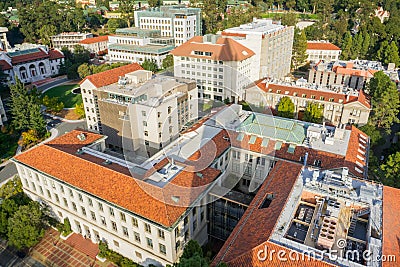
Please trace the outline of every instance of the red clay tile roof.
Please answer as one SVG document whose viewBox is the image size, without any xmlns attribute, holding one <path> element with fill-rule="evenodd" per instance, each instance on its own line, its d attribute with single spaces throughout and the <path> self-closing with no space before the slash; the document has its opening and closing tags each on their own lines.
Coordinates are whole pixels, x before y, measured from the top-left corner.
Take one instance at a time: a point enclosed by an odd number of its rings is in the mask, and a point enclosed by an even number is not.
<svg viewBox="0 0 400 267">
<path fill-rule="evenodd" d="M 107 42 L 108 40 L 108 36 L 97 36 L 99 37 L 87 38 L 79 42 L 81 44 L 91 44 L 101 42 Z"/>
<path fill-rule="evenodd" d="M 360 136 L 368 136 L 355 127 L 351 125 L 351 132 L 346 155 L 344 156 L 324 151 L 320 151 L 303 146 L 296 146 L 293 153 L 288 153 L 289 144 L 283 143 L 279 150 L 275 150 L 275 142 L 277 141 L 270 139 L 266 148 L 261 146 L 263 138 L 257 137 L 254 144 L 249 144 L 250 135 L 244 135 L 242 141 L 237 141 L 238 132 L 233 131 L 229 131 L 230 140 L 232 146 L 260 153 L 295 162 L 300 162 L 300 158 L 304 156 L 307 151 L 308 155 L 307 165 L 312 165 L 315 160 L 321 160 L 321 169 L 330 169 L 334 168 L 347 167 L 349 168 L 349 172 L 358 177 L 364 178 L 364 167 L 359 166 L 360 163 L 365 167 L 365 163 L 358 159 L 357 155 L 361 156 L 360 150 L 365 152 L 360 145 L 365 146 L 360 140 Z M 357 167 L 361 172 L 356 171 Z"/>
<path fill-rule="evenodd" d="M 0 66 L 1 70 L 8 70 L 12 69 L 12 66 L 5 60 L 0 60 Z"/>
<path fill-rule="evenodd" d="M 235 259 L 243 254 L 249 253 L 251 255 L 253 249 L 267 241 L 274 228 L 284 206 L 285 206 L 287 199 L 291 193 L 293 186 L 299 175 L 302 168 L 301 164 L 282 161 L 278 161 L 265 180 L 244 214 L 223 246 L 214 260 L 215 265 L 222 261 L 229 264 L 234 263 L 232 266 L 260 266 L 250 261 L 245 257 L 246 261 L 241 260 L 235 263 Z M 273 194 L 273 198 L 269 206 L 265 208 L 259 208 L 262 204 L 268 194 Z"/>
<path fill-rule="evenodd" d="M 340 48 L 335 45 L 331 43 L 319 42 L 308 41 L 307 44 L 307 50 L 341 50 Z"/>
<path fill-rule="evenodd" d="M 323 261 L 318 259 L 309 257 L 306 255 L 303 261 L 302 254 L 299 253 L 294 255 L 294 251 L 282 246 L 276 244 L 269 241 L 266 241 L 258 246 L 229 262 L 229 267 L 251 267 L 255 266 L 260 267 L 302 267 L 331 267 L 336 266 Z M 264 260 L 259 260 L 259 255 L 264 258 L 264 254 L 260 254 L 260 250 L 266 251 L 268 253 L 269 257 Z M 287 259 L 287 261 L 281 260 L 278 256 L 277 252 L 282 253 L 281 255 L 283 259 Z M 296 258 L 296 260 L 291 260 L 291 258 Z M 297 256 L 298 254 L 298 259 L 297 261 Z"/>
<path fill-rule="evenodd" d="M 240 61 L 249 58 L 254 55 L 253 51 L 242 45 L 230 38 L 219 37 L 215 44 L 205 43 L 202 36 L 195 36 L 189 40 L 185 43 L 177 47 L 169 53 L 175 56 L 179 56 L 200 58 L 216 60 L 227 61 Z M 211 56 L 199 55 L 195 55 L 193 51 L 212 52 Z"/>
<path fill-rule="evenodd" d="M 127 65 L 116 68 L 99 73 L 88 76 L 83 80 L 82 80 L 80 84 L 82 84 L 84 81 L 89 80 L 94 86 L 98 88 L 112 84 L 118 82 L 119 77 L 131 72 L 133 72 L 137 70 L 143 70 L 143 68 L 137 63 L 133 63 Z"/>
<path fill-rule="evenodd" d="M 395 255 L 397 261 L 391 262 L 387 261 L 382 263 L 382 267 L 392 267 L 399 266 L 400 254 L 400 222 L 398 213 L 400 209 L 400 189 L 393 188 L 385 186 L 383 188 L 383 226 L 382 255 L 385 255 L 387 257 L 390 255 Z"/>
<path fill-rule="evenodd" d="M 76 154 L 77 149 L 99 140 L 103 136 L 80 130 L 73 131 L 21 154 L 13 158 L 17 161 L 32 167 L 55 178 L 89 193 L 151 220 L 165 226 L 172 226 L 186 210 L 189 205 L 219 176 L 220 171 L 213 168 L 205 168 L 201 170 L 193 170 L 192 166 L 187 166 L 169 183 L 162 188 L 132 177 L 128 169 L 117 164 L 103 165 L 104 160 L 85 153 L 81 155 Z M 226 149 L 229 144 L 220 145 L 222 134 L 208 142 L 214 142 L 221 153 Z M 87 136 L 85 141 L 79 141 L 77 137 L 78 133 L 83 133 Z M 173 197 L 179 197 L 178 203 L 174 202 Z"/>
<path fill-rule="evenodd" d="M 304 93 L 306 95 L 306 99 L 314 100 L 321 100 L 321 97 L 323 97 L 324 101 L 329 101 L 330 98 L 334 98 L 332 102 L 336 103 L 340 103 L 341 100 L 344 104 L 352 102 L 359 102 L 367 108 L 371 107 L 370 103 L 369 96 L 367 96 L 363 90 L 360 90 L 358 96 L 349 96 L 348 99 L 346 94 L 337 93 L 333 91 L 332 92 L 312 89 L 305 88 L 294 86 L 289 86 L 277 84 L 266 83 L 261 80 L 255 84 L 265 92 L 277 94 L 279 89 L 282 96 L 288 95 L 289 96 L 294 96 L 296 92 L 297 96 L 301 98 Z M 310 96 L 316 97 L 314 99 Z M 285 93 L 288 92 L 288 94 Z"/>
<path fill-rule="evenodd" d="M 52 50 L 49 50 L 48 55 L 49 53 L 49 59 L 51 60 L 60 59 L 58 58 L 63 58 L 65 57 L 63 53 L 58 50 L 54 49 L 50 49 Z"/>
<path fill-rule="evenodd" d="M 230 32 L 222 31 L 221 35 L 223 36 L 227 36 L 232 37 L 230 36 L 235 37 L 246 37 L 247 35 L 243 33 L 234 33 Z"/>
<path fill-rule="evenodd" d="M 39 48 L 40 51 L 22 55 L 19 55 L 11 57 L 11 61 L 13 65 L 25 62 L 31 61 L 35 61 L 41 59 L 49 58 L 49 56 L 46 52 Z"/>
<path fill-rule="evenodd" d="M 367 70 L 353 69 L 352 62 L 349 62 L 347 66 L 348 67 L 338 66 L 334 66 L 332 70 L 338 74 L 342 74 L 356 76 L 364 77 L 368 78 L 372 78 L 375 72 L 377 72 L 377 70 L 369 69 Z"/>
</svg>

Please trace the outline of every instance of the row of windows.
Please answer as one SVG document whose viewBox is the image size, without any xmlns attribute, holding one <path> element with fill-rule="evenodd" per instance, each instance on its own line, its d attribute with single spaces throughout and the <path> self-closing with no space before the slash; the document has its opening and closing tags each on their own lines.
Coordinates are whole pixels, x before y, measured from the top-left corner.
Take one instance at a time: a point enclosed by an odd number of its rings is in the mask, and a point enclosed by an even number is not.
<svg viewBox="0 0 400 267">
<path fill-rule="evenodd" d="M 76 199 L 83 204 L 87 203 L 89 207 L 95 208 L 94 202 L 90 197 L 85 197 L 80 193 L 74 192 L 71 188 L 65 189 L 63 185 L 57 184 L 51 179 L 47 180 L 46 178 L 42 176 L 42 181 L 45 186 L 51 186 L 51 188 L 55 189 L 59 188 L 63 196 L 68 196 L 72 198 L 72 199 Z M 40 195 L 44 195 L 44 191 L 42 186 L 31 181 L 31 185 L 30 187 L 28 181 L 25 177 L 23 180 L 25 182 L 24 186 L 28 188 L 32 188 L 36 193 L 38 185 Z M 80 206 L 80 211 L 85 217 L 90 213 L 90 217 L 93 221 L 97 221 L 96 214 L 92 209 L 87 212 L 85 206 Z M 40 179 L 37 173 L 34 173 L 28 170 L 21 169 L 24 175 L 28 176 L 33 180 L 34 175 L 36 179 L 40 184 Z M 49 199 L 54 200 L 58 203 L 60 203 L 60 198 L 57 193 L 53 193 L 54 198 L 49 190 L 46 188 L 46 194 Z M 118 218 L 123 222 L 127 222 L 127 215 L 122 212 L 118 212 Z M 103 203 L 97 201 L 97 210 L 104 214 L 105 209 Z M 116 214 L 114 208 L 110 206 L 106 206 L 111 217 L 116 217 Z M 143 222 L 145 231 L 151 234 L 152 232 L 152 228 L 150 224 Z M 138 228 L 139 226 L 137 218 L 133 217 L 130 217 L 132 226 Z M 78 212 L 78 207 L 76 203 L 70 200 L 72 208 L 75 212 Z M 158 236 L 164 240 L 164 231 L 158 228 Z M 66 208 L 70 208 L 66 197 L 63 197 L 63 204 Z M 104 225 L 106 225 L 106 221 L 105 217 L 100 215 L 100 222 Z M 117 226 L 115 221 L 111 221 L 112 228 L 117 232 Z"/>
<path fill-rule="evenodd" d="M 218 64 L 223 65 L 223 61 L 218 61 L 206 59 L 202 59 L 190 57 L 180 57 L 181 60 L 186 61 L 199 62 L 213 64 Z"/>
</svg>

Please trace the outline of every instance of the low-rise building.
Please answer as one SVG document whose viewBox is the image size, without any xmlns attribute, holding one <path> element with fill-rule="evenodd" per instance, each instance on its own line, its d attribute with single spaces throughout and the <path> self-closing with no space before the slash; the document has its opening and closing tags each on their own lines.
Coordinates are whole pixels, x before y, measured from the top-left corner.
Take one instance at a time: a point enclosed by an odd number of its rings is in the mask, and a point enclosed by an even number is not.
<svg viewBox="0 0 400 267">
<path fill-rule="evenodd" d="M 291 62 L 294 31 L 294 27 L 290 26 L 290 27 L 274 24 L 272 20 L 258 19 L 254 19 L 253 22 L 224 30 L 222 36 L 233 39 L 242 45 L 252 50 L 255 54 L 252 59 L 251 72 L 249 77 L 253 81 L 266 77 L 275 78 L 283 78 L 290 72 Z"/>
<path fill-rule="evenodd" d="M 176 47 L 184 43 L 193 37 L 202 33 L 202 29 L 201 8 L 189 8 L 177 5 L 178 6 L 163 6 L 155 8 L 151 8 L 144 10 L 139 10 L 134 12 L 135 26 L 144 29 L 153 29 L 161 31 L 161 36 L 174 38 Z"/>
<path fill-rule="evenodd" d="M 79 42 L 79 44 L 83 46 L 84 48 L 92 53 L 96 53 L 97 54 L 100 52 L 105 52 L 108 48 L 108 36 L 99 36 L 97 37 L 87 38 Z"/>
<path fill-rule="evenodd" d="M 308 84 L 303 82 L 291 83 L 286 83 L 281 81 L 264 79 L 264 80 L 257 82 L 256 86 L 245 89 L 245 101 L 257 107 L 268 107 L 275 111 L 282 97 L 289 97 L 295 105 L 295 118 L 302 118 L 305 110 L 309 102 L 320 104 L 324 108 L 323 115 L 324 121 L 337 126 L 343 124 L 356 124 L 361 126 L 367 124 L 371 108 L 371 104 L 368 96 L 362 90 L 358 91 L 352 88 L 340 86 L 320 86 L 313 84 Z"/>
<path fill-rule="evenodd" d="M 173 48 L 174 50 L 174 40 L 170 37 L 161 37 L 161 30 L 152 30 L 136 28 L 124 28 L 122 29 L 117 29 L 115 35 L 109 36 L 108 49 L 109 57 L 110 61 L 119 62 L 130 62 L 142 64 L 146 59 L 155 62 L 160 69 L 162 66 L 162 62 Z"/>
<path fill-rule="evenodd" d="M 7 120 L 7 117 L 5 111 L 4 105 L 0 96 L 0 127 L 4 125 L 4 124 Z"/>
<path fill-rule="evenodd" d="M 51 37 L 51 41 L 54 48 L 61 50 L 63 47 L 67 47 L 70 51 L 74 50 L 75 45 L 77 45 L 83 40 L 89 38 L 93 38 L 93 34 L 89 33 L 71 32 L 65 32 L 52 36 Z"/>
<path fill-rule="evenodd" d="M 62 52 L 56 49 L 48 49 L 47 46 L 31 46 L 25 48 L 22 46 L 17 50 L 15 49 L 10 52 L 0 52 L 0 65 L 3 71 L 7 76 L 7 80 L 2 82 L 10 83 L 14 83 L 16 77 L 25 83 L 36 82 L 59 74 L 60 67 L 64 61 L 64 56 Z"/>
<path fill-rule="evenodd" d="M 328 61 L 326 62 L 333 61 L 338 61 L 341 53 L 341 49 L 335 45 L 327 41 L 307 41 L 307 46 L 306 53 L 308 57 L 307 56 L 307 61 L 318 62 L 321 60 Z"/>
<path fill-rule="evenodd" d="M 104 72 L 89 76 L 81 83 L 81 90 L 86 113 L 87 123 L 90 130 L 104 134 L 108 136 L 107 145 L 112 148 L 119 151 L 132 151 L 138 155 L 145 156 L 151 155 L 168 144 L 177 137 L 185 124 L 198 117 L 197 102 L 197 88 L 195 82 L 180 78 L 161 76 L 153 77 L 151 72 L 143 70 L 138 64 L 132 64 Z"/>
<path fill-rule="evenodd" d="M 254 52 L 231 38 L 226 38 L 216 35 L 207 35 L 203 36 L 197 36 L 180 46 L 174 49 L 171 53 L 174 57 L 174 76 L 196 80 L 199 91 L 199 98 L 210 99 L 221 101 L 228 100 L 232 102 L 237 102 L 243 99 L 243 89 L 252 82 L 250 78 L 251 72 L 251 62 Z"/>
<path fill-rule="evenodd" d="M 308 82 L 323 86 L 330 85 L 341 85 L 357 89 L 365 88 L 365 86 L 377 71 L 382 71 L 386 74 L 399 86 L 399 75 L 397 70 L 393 68 L 385 68 L 381 63 L 376 61 L 360 60 L 325 62 L 323 60 L 311 65 L 308 78 Z"/>
</svg>

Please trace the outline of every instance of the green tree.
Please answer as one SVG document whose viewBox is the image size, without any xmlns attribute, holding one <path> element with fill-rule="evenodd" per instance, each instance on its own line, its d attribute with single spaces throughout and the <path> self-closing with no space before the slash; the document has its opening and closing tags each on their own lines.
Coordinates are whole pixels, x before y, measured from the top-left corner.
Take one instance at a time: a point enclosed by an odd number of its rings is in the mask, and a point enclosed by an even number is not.
<svg viewBox="0 0 400 267">
<path fill-rule="evenodd" d="M 352 37 L 349 31 L 347 32 L 346 32 L 341 48 L 342 48 L 342 52 L 340 56 L 342 58 L 340 59 L 346 60 L 350 59 L 352 55 L 351 53 L 352 49 Z"/>
<path fill-rule="evenodd" d="M 316 123 L 321 123 L 323 118 L 323 109 L 324 109 L 322 105 L 318 103 L 314 102 L 308 102 L 304 114 L 304 118 L 302 118 L 306 121 Z"/>
<path fill-rule="evenodd" d="M 392 124 L 400 122 L 398 118 L 399 110 L 400 106 L 400 102 L 396 84 L 390 80 L 390 79 L 386 74 L 381 71 L 375 73 L 373 78 L 370 81 L 367 87 L 367 92 L 371 97 L 372 107 L 372 111 L 370 117 L 370 121 L 375 127 L 379 128 L 384 129 L 389 132 Z"/>
<path fill-rule="evenodd" d="M 392 41 L 388 47 L 387 48 L 386 55 L 383 61 L 384 64 L 394 63 L 396 67 L 400 65 L 400 61 L 398 47 L 395 41 Z"/>
<path fill-rule="evenodd" d="M 173 55 L 170 54 L 166 56 L 163 61 L 162 64 L 163 69 L 167 69 L 174 66 L 174 64 Z"/>
<path fill-rule="evenodd" d="M 80 119 L 85 117 L 85 114 L 84 105 L 82 102 L 81 104 L 77 104 L 76 103 L 74 112 L 78 115 Z"/>
<path fill-rule="evenodd" d="M 77 70 L 78 74 L 81 79 L 83 79 L 88 76 L 92 74 L 92 69 L 90 68 L 88 63 L 84 63 L 80 65 Z"/>
<path fill-rule="evenodd" d="M 5 199 L 0 206 L 0 236 L 5 237 L 7 237 L 8 229 L 8 221 L 11 216 L 18 210 L 18 206 L 13 199 Z"/>
<path fill-rule="evenodd" d="M 292 64 L 293 68 L 297 69 L 299 67 L 306 61 L 307 57 L 306 51 L 307 47 L 307 40 L 304 29 L 301 31 L 296 28 L 295 31 L 293 44 L 292 59 Z"/>
<path fill-rule="evenodd" d="M 377 60 L 381 62 L 384 62 L 387 57 L 388 53 L 387 52 L 389 49 L 389 45 L 388 41 L 385 40 L 379 44 L 379 48 L 376 53 L 375 58 Z"/>
<path fill-rule="evenodd" d="M 7 199 L 12 197 L 21 193 L 23 193 L 21 181 L 18 176 L 14 176 L 11 180 L 7 181 L 4 185 L 0 187 L 0 198 L 3 199 Z"/>
<path fill-rule="evenodd" d="M 112 18 L 108 20 L 107 25 L 108 31 L 111 33 L 115 33 L 116 31 L 116 29 L 121 28 L 127 27 L 127 24 L 125 20 L 117 18 Z"/>
<path fill-rule="evenodd" d="M 295 106 L 291 99 L 289 97 L 285 96 L 280 99 L 277 109 L 278 113 L 278 116 L 288 118 L 293 118 L 294 116 Z"/>
<path fill-rule="evenodd" d="M 190 240 L 186 245 L 182 254 L 181 259 L 183 258 L 188 259 L 192 257 L 196 254 L 203 256 L 202 248 L 201 247 L 198 242 L 194 240 Z"/>
<path fill-rule="evenodd" d="M 158 67 L 155 61 L 153 60 L 145 59 L 143 63 L 141 65 L 145 70 L 152 71 L 153 73 L 158 71 Z"/>
<path fill-rule="evenodd" d="M 39 37 L 42 44 L 46 45 L 51 46 L 51 40 L 50 38 L 51 36 L 56 34 L 57 32 L 57 28 L 53 25 L 44 25 L 38 30 L 39 32 Z"/>
<path fill-rule="evenodd" d="M 148 0 L 148 3 L 150 7 L 155 7 L 160 5 L 160 0 Z"/>
<path fill-rule="evenodd" d="M 363 40 L 364 42 L 363 37 L 361 32 L 359 33 L 358 33 L 354 36 L 351 48 L 351 58 L 354 59 L 359 58 L 361 50 L 362 50 Z"/>
<path fill-rule="evenodd" d="M 25 248 L 29 248 L 37 244 L 43 236 L 44 232 L 42 218 L 42 212 L 38 203 L 36 202 L 32 202 L 27 205 L 21 206 L 8 221 L 8 240 L 10 245 L 14 247 L 18 250 L 21 250 Z"/>
<path fill-rule="evenodd" d="M 387 161 L 383 164 L 382 164 L 380 168 L 384 172 L 383 183 L 386 185 L 394 187 L 400 188 L 400 152 L 396 152 L 388 157 Z"/>
<path fill-rule="evenodd" d="M 119 11 L 121 12 L 122 16 L 125 20 L 127 25 L 127 27 L 131 27 L 131 22 L 133 21 L 134 13 L 134 9 L 135 1 L 125 0 L 121 0 L 119 6 Z M 151 6 L 150 2 L 149 0 L 149 5 Z"/>
<path fill-rule="evenodd" d="M 295 26 L 297 22 L 297 17 L 296 13 L 293 12 L 283 13 L 281 20 L 281 24 L 287 26 Z"/>
<path fill-rule="evenodd" d="M 361 59 L 365 59 L 369 51 L 371 39 L 370 40 L 370 36 L 368 32 L 367 32 L 363 35 L 365 36 L 364 39 L 360 53 L 360 57 Z"/>
</svg>

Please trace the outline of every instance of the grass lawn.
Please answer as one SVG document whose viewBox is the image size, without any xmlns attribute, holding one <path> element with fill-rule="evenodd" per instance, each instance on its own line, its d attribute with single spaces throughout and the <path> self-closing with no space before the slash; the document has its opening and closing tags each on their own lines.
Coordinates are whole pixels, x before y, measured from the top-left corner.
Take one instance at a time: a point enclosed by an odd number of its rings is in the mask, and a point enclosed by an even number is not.
<svg viewBox="0 0 400 267">
<path fill-rule="evenodd" d="M 78 84 L 70 84 L 68 85 L 61 85 L 48 90 L 42 96 L 47 95 L 50 97 L 56 97 L 60 98 L 58 100 L 64 103 L 64 107 L 67 108 L 74 108 L 76 104 L 78 104 L 82 103 L 82 99 L 81 94 L 73 94 L 71 90 L 79 86 Z"/>
<path fill-rule="evenodd" d="M 18 146 L 18 144 L 19 134 L 15 134 L 1 133 L 0 131 L 0 162 L 7 159 L 12 157 L 15 153 Z"/>
</svg>

